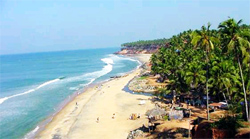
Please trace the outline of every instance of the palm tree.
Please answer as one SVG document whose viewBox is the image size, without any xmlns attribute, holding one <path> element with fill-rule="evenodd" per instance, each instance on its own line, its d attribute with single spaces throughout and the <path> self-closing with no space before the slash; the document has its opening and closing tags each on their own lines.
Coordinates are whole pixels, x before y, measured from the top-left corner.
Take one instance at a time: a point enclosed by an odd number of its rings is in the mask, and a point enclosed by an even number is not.
<svg viewBox="0 0 250 139">
<path fill-rule="evenodd" d="M 219 91 L 219 94 L 222 93 L 225 101 L 226 101 L 227 105 L 228 104 L 226 96 L 224 92 L 225 89 L 228 95 L 230 101 L 232 97 L 229 92 L 229 87 L 231 87 L 235 84 L 240 84 L 239 79 L 239 75 L 238 77 L 237 71 L 236 71 L 232 61 L 228 60 L 224 60 L 221 58 L 215 58 L 211 60 L 212 62 L 212 66 L 210 71 L 212 76 L 210 78 L 208 81 L 210 85 L 212 85 L 215 89 L 215 91 Z"/>
<path fill-rule="evenodd" d="M 203 66 L 202 64 L 198 64 L 198 62 L 194 61 L 193 62 L 188 64 L 188 68 L 186 69 L 185 78 L 187 84 L 190 85 L 191 88 L 195 88 L 195 89 L 197 93 L 197 89 L 199 85 L 205 83 L 206 81 L 206 75 L 205 77 L 206 72 L 207 71 L 203 70 Z"/>
<path fill-rule="evenodd" d="M 233 52 L 236 59 L 237 59 L 238 65 L 240 72 L 241 79 L 244 96 L 246 113 L 247 120 L 248 118 L 248 105 L 245 86 L 244 78 L 242 70 L 242 64 L 244 64 L 243 61 L 247 61 L 246 59 L 250 58 L 249 57 L 249 52 L 246 50 L 250 48 L 250 43 L 248 39 L 250 35 L 250 33 L 249 31 L 245 31 L 241 29 L 240 28 L 240 24 L 242 23 L 242 19 L 237 22 L 233 19 L 232 18 L 222 22 L 219 26 L 220 30 L 224 36 L 225 40 L 227 40 L 226 42 L 228 43 L 226 48 L 227 48 L 229 52 Z"/>
<path fill-rule="evenodd" d="M 164 54 L 165 48 L 161 48 L 159 52 L 156 54 L 154 54 L 152 55 L 150 61 L 151 59 L 152 68 L 151 66 L 153 73 L 157 74 L 159 73 L 163 73 L 164 71 L 164 67 L 163 63 L 166 63 L 164 62 L 164 58 L 165 52 Z"/>
<path fill-rule="evenodd" d="M 250 61 L 249 63 L 249 68 L 246 68 L 244 72 L 246 75 L 244 80 L 246 85 L 246 94 L 248 94 L 249 96 L 250 92 Z M 250 122 L 250 113 L 249 111 L 248 121 Z"/>
<path fill-rule="evenodd" d="M 206 86 L 207 102 L 207 117 L 208 121 L 210 120 L 209 115 L 209 102 L 208 93 L 209 95 L 208 88 L 208 81 L 209 65 L 209 55 L 210 51 L 214 49 L 214 42 L 217 42 L 217 39 L 211 35 L 210 28 L 211 24 L 209 22 L 207 27 L 203 26 L 202 25 L 201 31 L 199 31 L 197 30 L 192 33 L 192 39 L 191 43 L 193 44 L 195 48 L 200 47 L 201 49 L 205 49 L 206 61 L 207 66 L 206 68 L 207 72 L 206 77 Z"/>
<path fill-rule="evenodd" d="M 158 66 L 161 61 L 159 60 L 156 54 L 153 54 L 150 59 L 151 65 L 152 65 L 151 68 L 152 72 L 155 74 L 159 73 L 159 69 Z"/>
</svg>

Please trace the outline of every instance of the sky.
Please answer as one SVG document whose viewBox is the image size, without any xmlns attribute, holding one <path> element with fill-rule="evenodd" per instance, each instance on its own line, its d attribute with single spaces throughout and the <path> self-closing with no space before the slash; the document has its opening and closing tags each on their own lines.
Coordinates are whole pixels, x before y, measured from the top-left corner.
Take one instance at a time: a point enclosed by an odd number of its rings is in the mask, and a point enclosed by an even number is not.
<svg viewBox="0 0 250 139">
<path fill-rule="evenodd" d="M 35 52 L 54 51 L 70 50 L 94 48 L 119 47 L 122 43 L 140 40 L 146 40 L 164 38 L 168 38 L 185 30 L 192 29 L 199 29 L 210 21 L 212 28 L 217 28 L 219 23 L 231 17 L 237 20 L 243 19 L 243 23 L 250 24 L 250 0 L 0 0 L 0 54 L 10 54 Z"/>
</svg>

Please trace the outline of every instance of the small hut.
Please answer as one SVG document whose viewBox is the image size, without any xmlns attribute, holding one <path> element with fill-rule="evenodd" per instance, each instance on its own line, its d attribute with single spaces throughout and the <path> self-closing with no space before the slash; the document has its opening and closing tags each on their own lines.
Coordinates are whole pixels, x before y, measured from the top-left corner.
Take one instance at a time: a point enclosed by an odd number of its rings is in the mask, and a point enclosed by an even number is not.
<svg viewBox="0 0 250 139">
<path fill-rule="evenodd" d="M 165 110 L 158 107 L 155 108 L 147 111 L 146 114 L 149 118 L 149 119 L 154 120 L 162 119 L 162 117 L 166 115 L 166 111 Z"/>
</svg>

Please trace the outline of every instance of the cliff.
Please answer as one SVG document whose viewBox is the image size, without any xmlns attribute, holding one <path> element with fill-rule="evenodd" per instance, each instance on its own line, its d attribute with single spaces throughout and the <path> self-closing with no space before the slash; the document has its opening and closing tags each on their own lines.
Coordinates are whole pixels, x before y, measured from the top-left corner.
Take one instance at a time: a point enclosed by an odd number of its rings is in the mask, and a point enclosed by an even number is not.
<svg viewBox="0 0 250 139">
<path fill-rule="evenodd" d="M 141 48 L 139 49 L 135 47 L 129 48 L 122 48 L 121 51 L 116 52 L 115 54 L 119 54 L 123 55 L 128 54 L 151 54 L 157 52 L 160 47 L 161 46 L 157 46 L 157 47 Z"/>
<path fill-rule="evenodd" d="M 140 40 L 135 42 L 131 42 L 125 43 L 120 46 L 122 46 L 121 51 L 114 53 L 117 54 L 123 54 L 121 55 L 128 54 L 151 54 L 157 52 L 159 48 L 163 46 L 167 46 L 169 42 L 169 39 L 168 39 L 162 38 L 164 39 L 148 40 Z"/>
</svg>

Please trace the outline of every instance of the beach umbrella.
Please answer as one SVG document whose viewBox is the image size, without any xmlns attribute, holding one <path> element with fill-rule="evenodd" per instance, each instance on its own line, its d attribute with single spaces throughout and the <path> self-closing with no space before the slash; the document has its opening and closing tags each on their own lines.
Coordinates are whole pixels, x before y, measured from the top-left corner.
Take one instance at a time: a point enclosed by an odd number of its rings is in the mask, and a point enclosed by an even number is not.
<svg viewBox="0 0 250 139">
<path fill-rule="evenodd" d="M 148 116 L 153 116 L 162 115 L 166 115 L 166 111 L 162 109 L 157 107 L 157 108 L 152 109 L 147 111 L 146 114 Z"/>
</svg>

